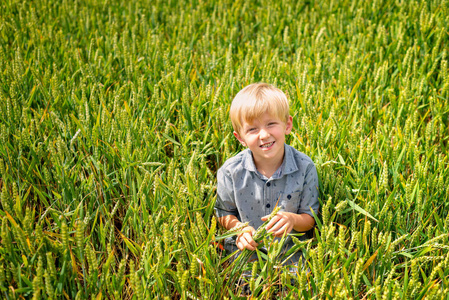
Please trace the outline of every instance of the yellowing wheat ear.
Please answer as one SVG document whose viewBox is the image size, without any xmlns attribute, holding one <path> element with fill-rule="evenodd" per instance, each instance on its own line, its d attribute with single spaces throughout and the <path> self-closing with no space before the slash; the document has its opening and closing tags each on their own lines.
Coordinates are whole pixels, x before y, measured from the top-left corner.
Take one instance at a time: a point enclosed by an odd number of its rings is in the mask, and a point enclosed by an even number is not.
<svg viewBox="0 0 449 300">
<path fill-rule="evenodd" d="M 234 227 L 227 231 L 226 231 L 225 235 L 234 235 L 238 233 L 244 229 L 245 227 L 249 226 L 249 222 L 244 222 L 246 223 L 242 223 L 237 226 Z"/>
<path fill-rule="evenodd" d="M 267 219 L 256 231 L 253 236 L 253 239 L 257 241 L 258 240 L 262 239 L 264 234 L 266 231 L 266 227 L 268 224 L 280 210 L 282 208 L 278 206 L 273 209 L 273 210 L 267 218 Z"/>
</svg>

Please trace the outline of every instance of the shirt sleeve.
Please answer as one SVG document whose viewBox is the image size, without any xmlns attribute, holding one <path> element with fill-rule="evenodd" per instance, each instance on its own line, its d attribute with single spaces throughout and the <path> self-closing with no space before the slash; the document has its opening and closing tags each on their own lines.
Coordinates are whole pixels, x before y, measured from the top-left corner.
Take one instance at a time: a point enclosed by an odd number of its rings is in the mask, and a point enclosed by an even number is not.
<svg viewBox="0 0 449 300">
<path fill-rule="evenodd" d="M 298 214 L 306 213 L 313 217 L 311 210 L 312 209 L 316 215 L 318 214 L 319 204 L 319 199 L 318 201 L 319 193 L 319 184 L 317 172 L 315 165 L 312 163 L 307 167 L 305 176 L 304 180 L 303 191 L 301 197 L 300 206 L 298 210 Z"/>
<path fill-rule="evenodd" d="M 237 208 L 235 203 L 234 190 L 232 179 L 229 175 L 225 174 L 225 171 L 220 168 L 217 173 L 217 198 L 214 209 L 217 217 L 222 217 L 230 215 L 238 216 Z"/>
</svg>

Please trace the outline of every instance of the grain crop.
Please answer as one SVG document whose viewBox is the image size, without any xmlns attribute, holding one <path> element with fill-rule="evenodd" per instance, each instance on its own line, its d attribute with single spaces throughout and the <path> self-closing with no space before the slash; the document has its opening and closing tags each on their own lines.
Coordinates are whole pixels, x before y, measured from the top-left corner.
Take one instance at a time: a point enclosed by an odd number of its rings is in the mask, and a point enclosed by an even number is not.
<svg viewBox="0 0 449 300">
<path fill-rule="evenodd" d="M 5 0 L 0 3 L 0 203 L 1 232 L 0 255 L 0 299 L 237 299 L 243 289 L 231 280 L 247 271 L 255 276 L 247 280 L 254 297 L 265 299 L 276 297 L 312 299 L 446 299 L 449 292 L 449 171 L 448 166 L 449 102 L 449 2 L 445 0 L 414 1 L 396 0 L 351 1 L 343 0 L 213 1 L 68 0 Z M 241 88 L 253 82 L 268 82 L 285 91 L 290 100 L 294 128 L 286 142 L 313 158 L 320 178 L 320 210 L 313 233 L 306 241 L 295 240 L 296 249 L 303 252 L 305 265 L 290 275 L 276 255 L 280 245 L 265 234 L 263 238 L 270 246 L 266 258 L 236 267 L 218 247 L 225 232 L 217 223 L 213 209 L 216 196 L 216 172 L 223 162 L 243 149 L 233 136 L 229 113 L 230 101 Z"/>
</svg>

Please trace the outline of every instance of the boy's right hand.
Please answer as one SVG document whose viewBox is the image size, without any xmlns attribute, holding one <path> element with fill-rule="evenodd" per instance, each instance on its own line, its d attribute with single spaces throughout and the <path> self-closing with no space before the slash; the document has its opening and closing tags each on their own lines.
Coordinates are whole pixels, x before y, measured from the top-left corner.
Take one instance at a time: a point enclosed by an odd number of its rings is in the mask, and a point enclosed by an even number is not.
<svg viewBox="0 0 449 300">
<path fill-rule="evenodd" d="M 241 251 L 245 249 L 245 248 L 249 250 L 255 250 L 258 245 L 253 239 L 252 237 L 255 232 L 254 228 L 250 226 L 248 226 L 244 228 L 242 233 L 237 236 L 236 243 L 237 246 Z"/>
</svg>

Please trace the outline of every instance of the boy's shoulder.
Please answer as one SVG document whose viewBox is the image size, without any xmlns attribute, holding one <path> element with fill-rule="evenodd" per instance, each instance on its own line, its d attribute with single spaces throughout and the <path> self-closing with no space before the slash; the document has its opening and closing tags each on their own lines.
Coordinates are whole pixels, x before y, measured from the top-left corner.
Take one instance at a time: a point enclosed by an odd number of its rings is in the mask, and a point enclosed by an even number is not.
<svg viewBox="0 0 449 300">
<path fill-rule="evenodd" d="M 244 168 L 244 165 L 247 158 L 250 154 L 250 150 L 249 149 L 245 149 L 234 156 L 226 160 L 224 164 L 219 168 L 219 171 L 227 173 L 231 172 L 231 173 L 235 172 Z"/>
<path fill-rule="evenodd" d="M 297 164 L 302 165 L 306 165 L 310 164 L 314 165 L 314 163 L 312 159 L 310 157 L 291 146 L 286 144 L 285 147 L 285 157 L 286 155 L 287 159 L 291 159 L 295 161 Z"/>
</svg>

